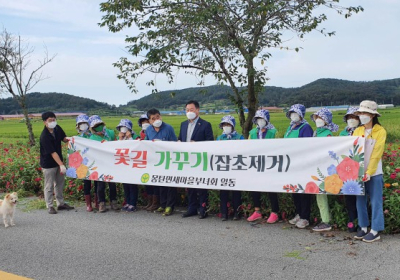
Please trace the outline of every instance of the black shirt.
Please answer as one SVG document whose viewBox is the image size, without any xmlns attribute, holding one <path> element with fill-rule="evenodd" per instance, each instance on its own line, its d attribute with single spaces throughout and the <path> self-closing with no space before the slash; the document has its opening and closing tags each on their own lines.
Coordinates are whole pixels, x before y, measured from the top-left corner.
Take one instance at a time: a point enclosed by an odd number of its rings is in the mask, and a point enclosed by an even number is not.
<svg viewBox="0 0 400 280">
<path fill-rule="evenodd" d="M 58 125 L 54 128 L 53 133 L 50 133 L 46 126 L 44 128 L 41 134 L 40 139 L 40 166 L 43 168 L 51 168 L 58 167 L 58 165 L 55 161 L 51 155 L 52 153 L 56 152 L 62 161 L 63 161 L 61 144 L 62 140 L 66 137 L 65 133 L 61 127 Z"/>
</svg>

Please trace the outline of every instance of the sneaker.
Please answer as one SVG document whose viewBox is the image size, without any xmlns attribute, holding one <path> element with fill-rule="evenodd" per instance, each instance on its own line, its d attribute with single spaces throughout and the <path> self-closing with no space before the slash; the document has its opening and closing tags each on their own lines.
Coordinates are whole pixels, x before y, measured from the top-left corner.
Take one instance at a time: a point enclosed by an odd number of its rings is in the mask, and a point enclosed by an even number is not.
<svg viewBox="0 0 400 280">
<path fill-rule="evenodd" d="M 66 203 L 63 204 L 58 206 L 57 209 L 58 210 L 70 210 L 75 208 L 71 206 L 70 206 Z"/>
<path fill-rule="evenodd" d="M 122 208 L 123 211 L 127 211 L 127 209 L 128 209 L 130 205 L 129 204 L 125 204 Z"/>
<path fill-rule="evenodd" d="M 164 209 L 166 208 L 160 207 L 156 210 L 155 211 L 155 212 L 162 213 L 166 210 Z"/>
<path fill-rule="evenodd" d="M 348 232 L 353 233 L 353 232 L 357 232 L 357 229 L 353 222 L 349 222 L 347 225 L 348 229 Z"/>
<path fill-rule="evenodd" d="M 323 222 L 319 224 L 313 228 L 313 231 L 320 232 L 324 231 L 328 231 L 331 230 L 331 225 L 327 223 L 323 223 Z"/>
<path fill-rule="evenodd" d="M 296 224 L 300 219 L 300 218 L 299 214 L 296 214 L 294 218 L 290 220 L 289 221 L 290 224 L 295 225 L 296 225 Z"/>
<path fill-rule="evenodd" d="M 271 224 L 275 223 L 279 221 L 279 218 L 277 214 L 273 212 L 271 212 L 271 213 L 268 219 L 267 218 L 267 223 Z"/>
<path fill-rule="evenodd" d="M 248 222 L 252 222 L 257 220 L 262 219 L 262 215 L 260 211 L 255 211 L 247 220 Z"/>
<path fill-rule="evenodd" d="M 137 210 L 135 206 L 131 205 L 129 205 L 129 207 L 124 211 L 129 212 L 135 212 Z"/>
<path fill-rule="evenodd" d="M 57 214 L 57 213 L 54 207 L 49 207 L 48 209 L 48 213 L 51 214 Z"/>
<path fill-rule="evenodd" d="M 165 216 L 170 216 L 171 215 L 173 211 L 171 207 L 166 207 L 166 208 L 162 215 Z"/>
<path fill-rule="evenodd" d="M 298 228 L 303 229 L 307 227 L 308 225 L 309 227 L 309 221 L 305 219 L 300 219 L 296 222 L 295 226 Z"/>
<path fill-rule="evenodd" d="M 361 240 L 368 234 L 361 229 L 357 231 L 357 235 L 353 237 L 355 238 L 353 239 Z"/>
<path fill-rule="evenodd" d="M 361 240 L 368 243 L 371 243 L 375 241 L 380 240 L 380 236 L 378 232 L 375 236 L 373 233 L 371 233 L 371 232 L 364 236 L 365 237 Z"/>
</svg>

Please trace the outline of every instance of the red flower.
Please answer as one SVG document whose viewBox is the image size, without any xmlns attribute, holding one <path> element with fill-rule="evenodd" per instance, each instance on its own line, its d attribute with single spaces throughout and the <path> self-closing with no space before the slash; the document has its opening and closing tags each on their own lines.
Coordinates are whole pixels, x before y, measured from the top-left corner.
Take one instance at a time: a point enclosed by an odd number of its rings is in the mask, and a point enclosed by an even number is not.
<svg viewBox="0 0 400 280">
<path fill-rule="evenodd" d="M 92 173 L 91 173 L 89 177 L 90 180 L 98 180 L 98 172 L 96 171 Z"/>
<path fill-rule="evenodd" d="M 356 146 L 358 142 L 359 138 L 358 138 L 354 141 L 353 145 Z"/>
<path fill-rule="evenodd" d="M 206 207 L 206 203 L 203 203 L 202 206 L 204 209 Z"/>
<path fill-rule="evenodd" d="M 392 162 L 389 163 L 390 166 L 394 166 L 394 163 Z"/>
<path fill-rule="evenodd" d="M 4 151 L 7 152 L 10 150 L 6 148 L 5 149 L 4 147 Z"/>
<path fill-rule="evenodd" d="M 230 203 L 228 201 L 227 203 L 227 207 L 229 208 L 230 207 Z"/>
<path fill-rule="evenodd" d="M 73 191 L 72 191 L 68 194 L 73 195 Z"/>
<path fill-rule="evenodd" d="M 38 177 L 39 178 L 35 178 L 34 181 L 38 182 L 42 180 L 42 179 Z"/>
<path fill-rule="evenodd" d="M 336 167 L 337 173 L 342 181 L 355 180 L 358 178 L 359 168 L 360 167 L 359 163 L 347 157 Z"/>
<path fill-rule="evenodd" d="M 25 169 L 22 167 L 20 167 L 21 172 L 23 170 Z"/>
<path fill-rule="evenodd" d="M 396 172 L 398 172 L 396 173 L 400 172 L 400 168 L 396 168 L 395 171 Z"/>
<path fill-rule="evenodd" d="M 82 191 L 83 190 L 83 186 L 81 184 L 78 188 L 78 191 Z"/>
<path fill-rule="evenodd" d="M 71 167 L 78 168 L 82 163 L 83 159 L 79 152 L 75 152 L 70 155 L 69 156 L 69 166 Z"/>
<path fill-rule="evenodd" d="M 317 183 L 312 182 L 308 182 L 306 185 L 305 189 L 305 193 L 319 193 L 319 187 L 315 184 Z"/>
<path fill-rule="evenodd" d="M 396 179 L 397 175 L 396 173 L 392 173 L 390 176 L 391 179 Z"/>
</svg>

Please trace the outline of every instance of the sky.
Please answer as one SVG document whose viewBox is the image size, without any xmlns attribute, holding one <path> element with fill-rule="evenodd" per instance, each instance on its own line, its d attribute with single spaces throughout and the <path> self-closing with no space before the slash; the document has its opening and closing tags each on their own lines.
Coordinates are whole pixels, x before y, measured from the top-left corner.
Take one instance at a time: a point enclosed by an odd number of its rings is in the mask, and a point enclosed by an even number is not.
<svg viewBox="0 0 400 280">
<path fill-rule="evenodd" d="M 144 84 L 146 79 L 140 79 L 137 84 L 138 94 L 131 93 L 124 82 L 116 77 L 120 71 L 111 65 L 123 56 L 130 56 L 126 53 L 124 40 L 127 35 L 132 35 L 133 29 L 114 34 L 98 26 L 102 16 L 98 5 L 105 1 L 88 0 L 0 0 L 0 28 L 5 28 L 9 32 L 18 35 L 36 50 L 32 58 L 32 67 L 43 55 L 45 45 L 50 54 L 56 54 L 55 60 L 44 68 L 43 75 L 49 77 L 35 86 L 32 92 L 56 92 L 70 94 L 116 105 L 124 105 L 128 102 L 150 94 L 152 89 Z M 287 44 L 290 47 L 301 46 L 301 51 L 271 49 L 272 58 L 266 62 L 269 80 L 267 85 L 289 88 L 302 86 L 321 78 L 334 78 L 355 81 L 367 81 L 400 78 L 400 0 L 341 0 L 342 5 L 364 6 L 364 11 L 347 19 L 334 13 L 328 13 L 328 21 L 321 25 L 328 30 L 337 32 L 334 37 L 326 37 L 316 32 L 309 34 L 301 41 L 293 34 Z M 198 86 L 196 77 L 186 75 L 182 72 L 177 77 L 174 83 L 170 84 L 161 76 L 156 77 L 157 88 L 161 91 L 166 90 L 176 90 Z M 215 80 L 210 77 L 205 79 L 205 86 L 217 84 Z"/>
</svg>

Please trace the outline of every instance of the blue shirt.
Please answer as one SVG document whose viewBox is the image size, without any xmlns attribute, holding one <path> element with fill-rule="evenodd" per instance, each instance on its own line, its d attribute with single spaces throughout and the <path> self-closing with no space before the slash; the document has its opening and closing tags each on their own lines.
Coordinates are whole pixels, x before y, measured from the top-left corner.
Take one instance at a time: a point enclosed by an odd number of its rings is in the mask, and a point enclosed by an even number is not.
<svg viewBox="0 0 400 280">
<path fill-rule="evenodd" d="M 145 140 L 152 140 L 171 141 L 177 141 L 177 138 L 173 129 L 171 125 L 168 124 L 163 122 L 158 132 L 155 130 L 153 126 L 149 126 L 146 130 L 145 133 L 146 135 Z"/>
</svg>

